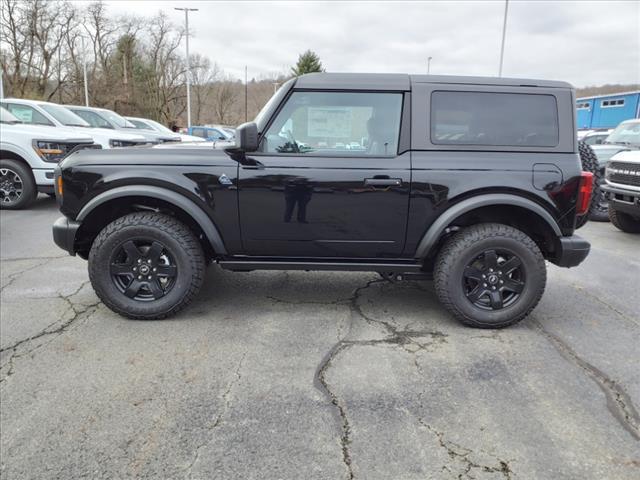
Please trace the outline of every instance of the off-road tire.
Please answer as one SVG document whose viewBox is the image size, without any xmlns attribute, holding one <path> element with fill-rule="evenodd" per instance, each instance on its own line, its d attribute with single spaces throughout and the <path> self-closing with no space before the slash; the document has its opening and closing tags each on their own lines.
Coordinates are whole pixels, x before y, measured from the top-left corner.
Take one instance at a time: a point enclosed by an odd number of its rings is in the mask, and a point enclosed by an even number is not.
<svg viewBox="0 0 640 480">
<path fill-rule="evenodd" d="M 579 142 L 578 145 L 582 171 L 593 173 L 594 181 L 592 195 L 589 204 L 589 208 L 586 214 L 577 217 L 576 222 L 576 229 L 580 228 L 586 224 L 588 220 L 601 221 L 608 221 L 608 216 L 607 207 L 602 204 L 604 198 L 602 194 L 601 186 L 604 181 L 604 175 L 599 166 L 597 158 L 592 148 L 584 142 Z"/>
<path fill-rule="evenodd" d="M 610 208 L 608 213 L 611 223 L 617 228 L 624 232 L 629 233 L 640 233 L 640 219 L 635 218 L 628 214 L 619 211 L 614 208 Z"/>
<path fill-rule="evenodd" d="M 17 210 L 26 208 L 37 198 L 37 187 L 32 173 L 29 167 L 22 162 L 11 159 L 0 159 L 0 169 L 7 169 L 18 175 L 22 183 L 22 193 L 17 201 L 9 203 L 0 200 L 0 209 L 13 210 Z"/>
<path fill-rule="evenodd" d="M 533 240 L 523 232 L 507 225 L 494 223 L 484 223 L 475 225 L 461 230 L 447 241 L 437 256 L 434 271 L 434 286 L 439 300 L 454 316 L 467 326 L 479 328 L 501 328 L 517 323 L 528 315 L 538 303 L 544 291 L 546 280 L 546 268 L 544 258 L 540 250 Z M 524 288 L 514 303 L 499 310 L 484 310 L 473 304 L 465 295 L 463 283 L 463 273 L 470 262 L 484 251 L 492 249 L 510 250 L 519 258 L 524 272 Z"/>
<path fill-rule="evenodd" d="M 190 303 L 199 291 L 203 283 L 206 264 L 202 248 L 196 236 L 187 226 L 170 216 L 157 213 L 137 212 L 120 217 L 109 224 L 100 232 L 94 241 L 88 257 L 89 277 L 96 294 L 108 308 L 125 317 L 142 320 L 162 319 L 174 315 Z M 163 297 L 149 301 L 142 301 L 128 297 L 117 288 L 110 271 L 113 252 L 130 239 L 152 239 L 163 244 L 175 260 L 177 272 L 173 286 Z"/>
</svg>

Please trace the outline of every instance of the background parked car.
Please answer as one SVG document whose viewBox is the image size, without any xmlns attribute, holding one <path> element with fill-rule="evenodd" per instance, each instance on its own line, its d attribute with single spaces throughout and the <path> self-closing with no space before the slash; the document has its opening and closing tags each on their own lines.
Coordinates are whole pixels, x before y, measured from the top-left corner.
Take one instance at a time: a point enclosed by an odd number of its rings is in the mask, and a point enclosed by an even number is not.
<svg viewBox="0 0 640 480">
<path fill-rule="evenodd" d="M 90 124 L 65 107 L 57 104 L 46 102 L 22 99 L 14 99 L 10 98 L 0 101 L 0 105 L 4 107 L 25 124 L 39 125 L 48 128 L 70 128 L 77 131 L 77 135 L 88 135 L 92 137 L 94 142 L 100 145 L 103 149 L 142 145 L 148 142 L 143 136 L 137 134 L 115 130 L 106 130 L 102 128 L 92 128 Z"/>
<path fill-rule="evenodd" d="M 221 127 L 195 126 L 192 126 L 188 130 L 189 135 L 197 136 L 206 140 L 212 141 L 225 140 L 229 140 L 233 138 L 233 136 L 230 132 L 225 129 Z"/>
<path fill-rule="evenodd" d="M 80 135 L 77 131 L 67 128 L 53 128 L 22 123 L 18 118 L 5 109 L 0 107 L 0 119 L 2 135 L 0 137 L 0 209 L 19 209 L 27 207 L 36 197 L 38 192 L 53 194 L 54 190 L 54 169 L 57 163 L 78 146 L 89 146 L 94 144 L 93 139 L 87 135 Z"/>
<path fill-rule="evenodd" d="M 606 169 L 606 182 L 604 189 L 610 201 L 609 216 L 613 225 L 624 232 L 633 233 L 640 233 L 640 150 L 634 150 L 621 152 L 613 156 Z"/>
<path fill-rule="evenodd" d="M 133 133 L 140 135 L 146 139 L 148 143 L 156 144 L 172 140 L 165 135 L 160 134 L 150 131 L 137 129 L 133 124 L 115 112 L 107 109 L 82 106 L 68 106 L 66 107 L 82 118 L 92 126 L 96 128 L 111 129 Z"/>
<path fill-rule="evenodd" d="M 178 137 L 182 142 L 203 142 L 204 138 L 183 134 L 184 133 L 175 132 L 160 123 L 150 119 L 135 117 L 124 117 L 129 121 L 136 126 L 137 129 L 148 130 L 174 137 Z"/>
<path fill-rule="evenodd" d="M 608 129 L 604 130 L 595 130 L 588 133 L 582 137 L 582 141 L 589 145 L 597 145 L 602 144 L 613 130 L 614 129 Z"/>
</svg>

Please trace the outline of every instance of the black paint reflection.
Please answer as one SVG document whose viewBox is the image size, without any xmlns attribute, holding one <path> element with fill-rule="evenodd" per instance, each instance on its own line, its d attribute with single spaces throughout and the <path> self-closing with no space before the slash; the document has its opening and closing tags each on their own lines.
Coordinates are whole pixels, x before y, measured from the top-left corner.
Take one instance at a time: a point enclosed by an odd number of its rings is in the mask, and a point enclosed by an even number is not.
<svg viewBox="0 0 640 480">
<path fill-rule="evenodd" d="M 296 218 L 298 223 L 308 223 L 306 217 L 307 205 L 311 199 L 313 188 L 304 178 L 294 178 L 286 180 L 284 188 L 285 203 L 284 222 L 289 223 L 292 218 L 294 210 L 297 205 L 297 214 Z"/>
</svg>

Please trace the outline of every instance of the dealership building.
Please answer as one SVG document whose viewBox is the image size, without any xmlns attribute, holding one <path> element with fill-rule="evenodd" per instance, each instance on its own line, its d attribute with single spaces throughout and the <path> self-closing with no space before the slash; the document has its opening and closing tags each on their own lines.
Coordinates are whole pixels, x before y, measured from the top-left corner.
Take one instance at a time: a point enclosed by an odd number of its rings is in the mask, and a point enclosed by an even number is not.
<svg viewBox="0 0 640 480">
<path fill-rule="evenodd" d="M 622 121 L 635 118 L 640 118 L 640 91 L 618 93 L 580 98 L 576 100 L 577 116 L 577 125 L 579 129 L 615 128 Z"/>
</svg>

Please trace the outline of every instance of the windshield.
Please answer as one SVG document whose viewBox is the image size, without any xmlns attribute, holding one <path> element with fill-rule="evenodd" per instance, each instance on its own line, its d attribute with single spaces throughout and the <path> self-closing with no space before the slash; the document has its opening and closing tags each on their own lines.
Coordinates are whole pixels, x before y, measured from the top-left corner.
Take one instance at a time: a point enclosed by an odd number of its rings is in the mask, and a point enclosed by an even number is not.
<svg viewBox="0 0 640 480">
<path fill-rule="evenodd" d="M 291 87 L 296 79 L 294 78 L 282 85 L 274 95 L 270 99 L 257 115 L 254 120 L 258 128 L 258 132 L 260 133 L 264 130 L 272 112 L 280 103 Z"/>
<path fill-rule="evenodd" d="M 13 115 L 7 110 L 1 107 L 0 108 L 0 122 L 3 123 L 13 124 L 22 123 L 18 118 Z"/>
<path fill-rule="evenodd" d="M 89 110 L 81 109 L 76 109 L 72 108 L 71 110 L 91 125 L 91 127 L 98 128 L 115 129 L 106 119 L 99 115 L 95 112 Z"/>
<path fill-rule="evenodd" d="M 627 145 L 640 146 L 640 122 L 626 122 L 619 125 L 607 138 L 605 143 L 612 144 L 622 144 Z"/>
<path fill-rule="evenodd" d="M 123 117 L 112 111 L 100 109 L 99 114 L 105 118 L 118 128 L 137 128 L 132 123 L 128 121 Z"/>
<path fill-rule="evenodd" d="M 57 120 L 64 125 L 69 126 L 74 126 L 89 127 L 90 125 L 76 114 L 66 108 L 57 105 L 47 104 L 39 104 L 40 107 L 52 116 Z"/>
<path fill-rule="evenodd" d="M 166 133 L 172 133 L 176 134 L 172 130 L 165 126 L 153 120 L 147 119 L 146 122 L 157 130 Z"/>
<path fill-rule="evenodd" d="M 134 119 L 127 119 L 127 121 L 131 122 L 136 128 L 140 129 L 149 130 L 153 130 L 150 125 L 142 121 Z"/>
</svg>

